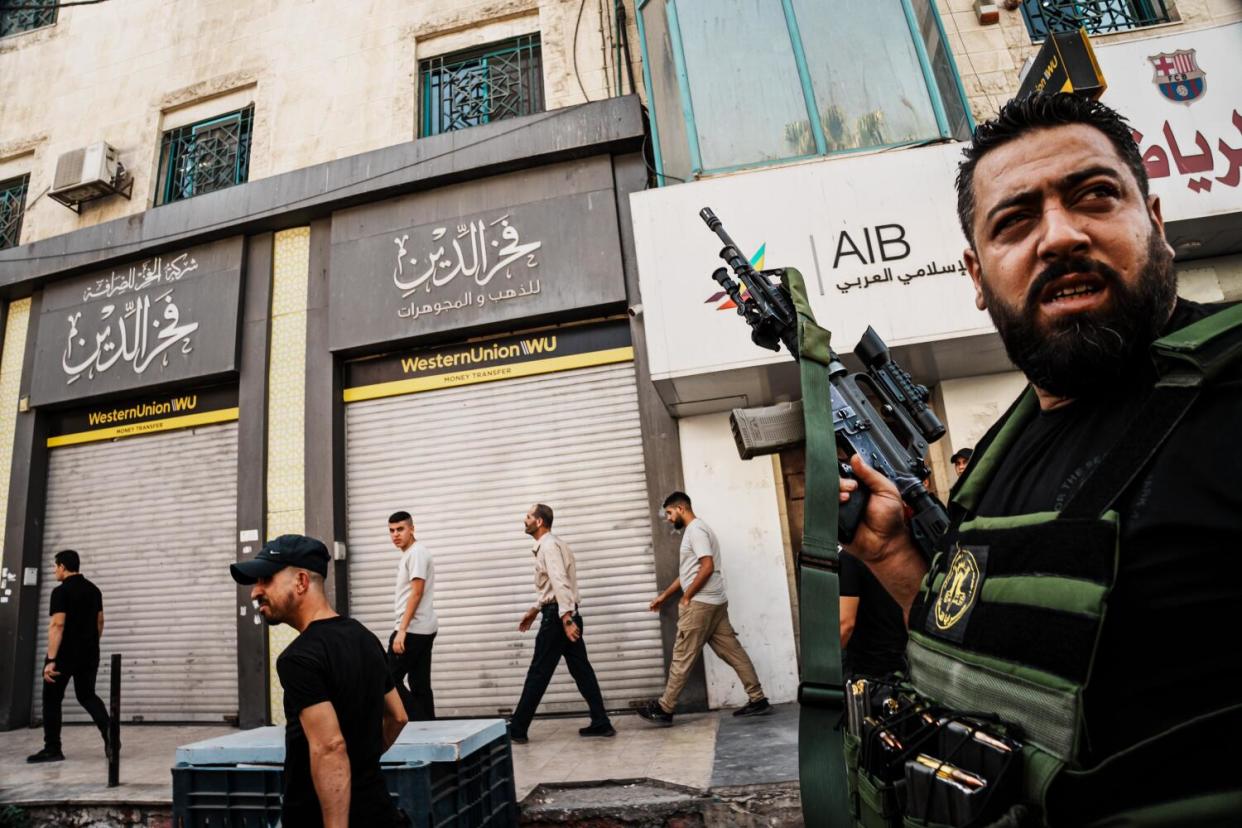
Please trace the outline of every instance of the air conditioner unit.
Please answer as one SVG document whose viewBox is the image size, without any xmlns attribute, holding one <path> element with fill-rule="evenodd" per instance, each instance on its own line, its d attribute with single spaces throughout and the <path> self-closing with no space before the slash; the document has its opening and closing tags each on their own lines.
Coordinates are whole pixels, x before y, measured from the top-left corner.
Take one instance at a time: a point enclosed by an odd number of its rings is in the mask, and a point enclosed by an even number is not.
<svg viewBox="0 0 1242 828">
<path fill-rule="evenodd" d="M 128 198 L 132 182 L 119 161 L 117 150 L 105 142 L 97 142 L 85 147 L 62 154 L 58 159 L 52 188 L 49 193 L 50 198 L 77 211 L 81 203 L 119 192 Z"/>
</svg>

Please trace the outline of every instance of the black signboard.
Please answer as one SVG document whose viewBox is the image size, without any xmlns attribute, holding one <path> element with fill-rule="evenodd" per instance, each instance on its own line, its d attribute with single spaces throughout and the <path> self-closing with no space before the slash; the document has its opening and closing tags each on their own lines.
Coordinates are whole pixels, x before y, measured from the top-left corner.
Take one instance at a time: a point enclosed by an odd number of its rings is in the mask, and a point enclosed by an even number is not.
<svg viewBox="0 0 1242 828">
<path fill-rule="evenodd" d="M 36 406 L 147 388 L 161 384 L 222 375 L 236 370 L 243 238 L 236 238 L 168 253 L 58 282 L 45 289 L 38 324 L 31 401 Z"/>
<path fill-rule="evenodd" d="M 552 165 L 454 185 L 338 212 L 333 216 L 329 278 L 331 311 L 329 326 L 330 348 L 337 351 L 413 339 L 427 334 L 530 319 L 546 319 L 564 311 L 600 310 L 620 305 L 626 298 L 611 161 L 606 156 Z"/>
<path fill-rule="evenodd" d="M 350 402 L 545 373 L 633 360 L 633 353 L 627 319 L 592 325 L 572 326 L 467 342 L 450 347 L 402 351 L 379 357 L 347 364 L 344 400 Z"/>
<path fill-rule="evenodd" d="M 1058 92 L 1071 92 L 1096 100 L 1105 92 L 1107 84 L 1096 61 L 1087 31 L 1082 29 L 1072 32 L 1057 32 L 1049 35 L 1034 60 L 1019 89 L 1018 98 L 1031 94 L 1050 94 Z"/>
<path fill-rule="evenodd" d="M 58 412 L 52 418 L 47 446 L 53 447 L 142 435 L 235 420 L 238 416 L 238 390 L 232 385 L 143 397 Z"/>
</svg>

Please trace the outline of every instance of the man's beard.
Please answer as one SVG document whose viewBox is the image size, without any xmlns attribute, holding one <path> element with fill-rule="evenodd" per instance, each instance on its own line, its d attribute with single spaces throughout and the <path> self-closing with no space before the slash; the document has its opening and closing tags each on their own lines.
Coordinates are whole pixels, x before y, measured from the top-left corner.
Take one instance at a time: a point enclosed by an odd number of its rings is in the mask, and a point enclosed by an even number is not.
<svg viewBox="0 0 1242 828">
<path fill-rule="evenodd" d="M 1161 235 L 1153 225 L 1146 258 L 1135 285 L 1126 284 L 1114 269 L 1096 260 L 1077 256 L 1056 262 L 1040 273 L 1031 285 L 1021 310 L 1006 305 L 989 290 L 986 274 L 981 277 L 980 285 L 991 317 L 1000 334 L 1008 356 L 1036 387 L 1057 397 L 1081 398 L 1109 391 L 1149 376 L 1152 370 L 1146 349 L 1162 333 L 1176 298 L 1176 280 L 1171 255 Z M 1039 321 L 1040 294 L 1051 281 L 1070 273 L 1093 273 L 1103 279 L 1109 290 L 1109 301 L 1104 308 L 1056 319 L 1041 327 Z"/>
<path fill-rule="evenodd" d="M 685 521 L 683 517 L 678 516 L 673 519 L 673 526 L 675 530 L 683 530 L 685 526 Z"/>
</svg>

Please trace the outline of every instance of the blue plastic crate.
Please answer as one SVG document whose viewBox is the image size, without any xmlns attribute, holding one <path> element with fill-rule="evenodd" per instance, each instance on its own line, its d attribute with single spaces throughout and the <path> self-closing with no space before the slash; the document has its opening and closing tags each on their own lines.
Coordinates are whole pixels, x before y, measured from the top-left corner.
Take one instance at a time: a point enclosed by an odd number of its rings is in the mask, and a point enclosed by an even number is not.
<svg viewBox="0 0 1242 828">
<path fill-rule="evenodd" d="M 278 824 L 282 805 L 283 768 L 270 766 L 241 765 L 237 766 L 205 767 L 173 767 L 173 828 L 271 828 Z M 427 763 L 416 762 L 402 765 L 383 765 L 382 769 L 389 793 L 397 807 L 409 815 L 414 826 L 429 824 L 422 816 L 431 812 L 430 767 Z"/>
<path fill-rule="evenodd" d="M 449 720 L 410 723 L 381 761 L 389 791 L 417 828 L 512 828 L 519 824 L 511 748 L 505 724 L 500 720 Z M 174 772 L 174 828 L 271 828 L 279 818 L 285 729 L 267 726 L 177 748 Z"/>
</svg>

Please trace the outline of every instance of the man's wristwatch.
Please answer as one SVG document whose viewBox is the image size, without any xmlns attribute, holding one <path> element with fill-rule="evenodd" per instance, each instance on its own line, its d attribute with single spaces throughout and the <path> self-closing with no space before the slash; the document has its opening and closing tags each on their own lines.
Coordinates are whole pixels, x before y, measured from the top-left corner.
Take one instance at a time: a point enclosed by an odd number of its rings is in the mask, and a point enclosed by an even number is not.
<svg viewBox="0 0 1242 828">
<path fill-rule="evenodd" d="M 56 659 L 55 657 L 45 656 L 45 660 L 44 664 L 45 668 L 47 665 L 55 663 Z"/>
</svg>

